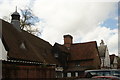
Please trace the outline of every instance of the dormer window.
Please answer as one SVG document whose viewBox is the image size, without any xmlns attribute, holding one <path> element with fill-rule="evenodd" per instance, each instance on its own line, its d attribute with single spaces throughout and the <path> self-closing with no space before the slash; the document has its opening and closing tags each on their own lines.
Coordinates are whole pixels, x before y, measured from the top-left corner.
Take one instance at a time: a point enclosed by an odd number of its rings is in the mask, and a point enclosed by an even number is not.
<svg viewBox="0 0 120 80">
<path fill-rule="evenodd" d="M 22 42 L 20 46 L 21 49 L 26 49 L 24 42 Z"/>
</svg>

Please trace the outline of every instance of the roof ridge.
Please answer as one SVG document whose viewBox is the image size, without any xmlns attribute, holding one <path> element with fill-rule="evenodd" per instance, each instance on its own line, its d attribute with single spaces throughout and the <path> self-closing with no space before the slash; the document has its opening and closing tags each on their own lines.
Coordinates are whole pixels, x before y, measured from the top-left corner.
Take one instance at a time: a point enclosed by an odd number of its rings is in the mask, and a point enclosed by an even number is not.
<svg viewBox="0 0 120 80">
<path fill-rule="evenodd" d="M 94 43 L 96 43 L 96 41 L 89 41 L 91 42 L 87 42 L 79 43 L 74 43 L 71 45 L 83 44 Z"/>
</svg>

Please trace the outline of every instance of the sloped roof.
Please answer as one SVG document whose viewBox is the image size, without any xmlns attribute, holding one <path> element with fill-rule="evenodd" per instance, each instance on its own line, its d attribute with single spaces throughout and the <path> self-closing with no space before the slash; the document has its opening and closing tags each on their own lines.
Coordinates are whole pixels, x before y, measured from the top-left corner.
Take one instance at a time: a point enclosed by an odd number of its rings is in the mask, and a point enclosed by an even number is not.
<svg viewBox="0 0 120 80">
<path fill-rule="evenodd" d="M 110 55 L 110 62 L 112 65 L 114 60 L 115 56 L 116 55 Z"/>
<path fill-rule="evenodd" d="M 55 47 L 59 49 L 60 51 L 64 52 L 69 53 L 68 49 L 63 45 L 56 43 L 55 42 L 54 47 Z"/>
<path fill-rule="evenodd" d="M 119 64 L 119 57 L 114 54 L 110 55 L 110 63 L 113 64 L 115 63 Z M 115 61 L 115 62 L 114 63 L 114 61 Z"/>
<path fill-rule="evenodd" d="M 107 45 L 100 45 L 98 48 L 98 49 L 100 56 L 101 57 L 105 57 L 105 56 Z"/>
<path fill-rule="evenodd" d="M 96 41 L 90 41 L 92 42 L 80 43 L 72 44 L 70 49 L 71 57 L 70 55 L 70 60 L 81 60 L 94 59 L 94 55 L 99 55 L 97 47 L 97 45 Z"/>
<path fill-rule="evenodd" d="M 2 20 L 2 35 L 6 44 L 6 45 L 9 49 L 8 54 L 9 58 L 24 60 L 35 61 L 49 63 L 56 64 L 59 63 L 55 60 L 57 59 L 54 59 L 51 53 L 51 49 L 52 47 L 48 42 L 41 39 L 25 31 L 19 32 L 18 30 L 13 27 L 13 25 Z M 21 47 L 19 46 L 23 43 L 24 43 L 26 48 L 26 49 L 19 48 Z"/>
</svg>

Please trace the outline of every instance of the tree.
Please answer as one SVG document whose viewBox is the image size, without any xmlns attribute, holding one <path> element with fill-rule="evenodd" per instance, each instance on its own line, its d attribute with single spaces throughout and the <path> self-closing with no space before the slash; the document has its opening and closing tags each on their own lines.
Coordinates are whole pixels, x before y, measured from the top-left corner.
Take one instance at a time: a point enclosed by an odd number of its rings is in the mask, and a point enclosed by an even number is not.
<svg viewBox="0 0 120 80">
<path fill-rule="evenodd" d="M 24 9 L 20 9 L 21 13 L 20 25 L 21 29 L 26 31 L 35 35 L 39 35 L 40 33 L 40 32 L 39 28 L 35 27 L 36 23 L 38 23 L 40 20 L 40 18 L 39 18 L 33 14 L 33 12 L 30 8 L 26 8 Z M 7 16 L 3 16 L 3 20 L 10 22 L 10 18 Z M 12 14 L 12 13 L 11 12 L 11 14 Z M 10 16 L 10 15 L 9 14 L 9 16 Z"/>
<path fill-rule="evenodd" d="M 21 8 L 20 12 L 21 10 L 21 17 L 20 21 L 21 25 L 21 29 L 28 31 L 30 33 L 35 34 L 37 34 L 35 35 L 40 34 L 39 28 L 37 28 L 36 29 L 35 24 L 39 22 L 41 20 L 36 16 L 35 16 L 30 8 L 27 8 L 23 10 Z"/>
</svg>

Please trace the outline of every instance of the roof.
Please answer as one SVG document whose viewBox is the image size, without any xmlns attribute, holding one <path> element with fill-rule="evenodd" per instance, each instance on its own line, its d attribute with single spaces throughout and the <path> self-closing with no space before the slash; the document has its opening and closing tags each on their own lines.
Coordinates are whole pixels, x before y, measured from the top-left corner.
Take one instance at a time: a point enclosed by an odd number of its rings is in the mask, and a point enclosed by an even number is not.
<svg viewBox="0 0 120 80">
<path fill-rule="evenodd" d="M 97 45 L 96 41 L 90 41 L 92 42 L 80 43 L 72 44 L 70 50 L 71 55 L 70 60 L 81 60 L 94 59 L 94 55 L 99 55 L 97 47 Z"/>
<path fill-rule="evenodd" d="M 9 48 L 8 51 L 9 49 L 8 53 L 8 57 L 11 59 L 16 59 L 25 60 L 34 61 L 47 63 L 56 64 L 58 63 L 54 57 L 53 57 L 51 52 L 52 46 L 46 41 L 44 41 L 44 40 L 37 37 L 25 31 L 20 32 L 16 29 L 13 26 L 13 25 L 2 20 L 2 34 L 5 44 L 6 42 L 5 46 L 7 46 Z M 25 49 L 23 49 L 20 47 L 22 43 L 23 45 L 24 43 Z"/>
<path fill-rule="evenodd" d="M 21 15 L 17 12 L 17 8 L 16 6 L 16 11 L 11 15 L 15 15 L 19 16 Z"/>
<path fill-rule="evenodd" d="M 16 11 L 11 15 L 15 15 L 20 16 L 20 14 Z"/>
<path fill-rule="evenodd" d="M 57 43 L 55 43 L 54 46 L 55 47 L 61 51 L 67 53 L 69 53 L 68 49 L 63 45 L 61 45 Z"/>
<path fill-rule="evenodd" d="M 101 57 L 105 57 L 106 49 L 107 49 L 107 45 L 100 45 L 98 48 L 98 49 L 100 56 Z"/>
<path fill-rule="evenodd" d="M 119 57 L 114 54 L 110 55 L 110 63 L 113 64 L 115 63 L 119 64 Z M 114 61 L 115 61 L 115 62 L 114 63 Z"/>
<path fill-rule="evenodd" d="M 112 65 L 114 60 L 115 56 L 116 55 L 110 55 L 110 62 Z"/>
</svg>

